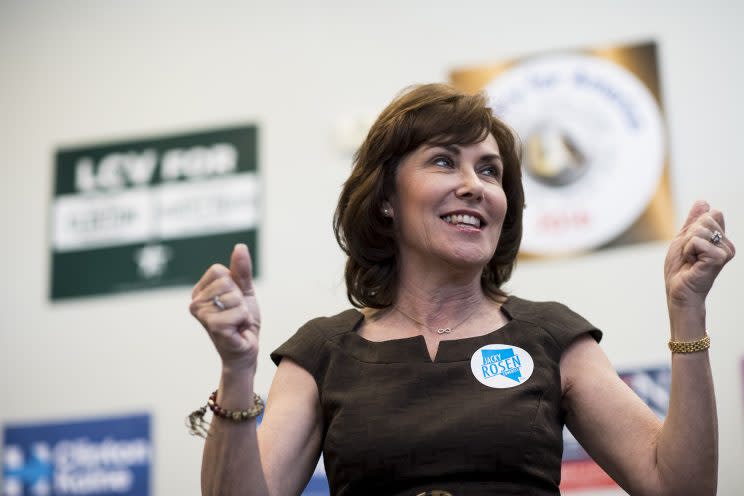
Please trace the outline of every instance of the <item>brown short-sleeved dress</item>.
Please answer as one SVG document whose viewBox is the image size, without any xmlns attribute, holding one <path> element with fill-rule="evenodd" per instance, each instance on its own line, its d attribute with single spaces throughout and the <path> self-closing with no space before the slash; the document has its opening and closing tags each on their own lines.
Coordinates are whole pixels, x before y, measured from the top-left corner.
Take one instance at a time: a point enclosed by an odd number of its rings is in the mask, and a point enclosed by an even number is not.
<svg viewBox="0 0 744 496">
<path fill-rule="evenodd" d="M 565 306 L 554 302 L 536 303 L 510 296 L 502 307 L 509 320 L 505 326 L 482 336 L 440 342 L 436 360 L 432 363 L 422 336 L 371 343 L 356 333 L 364 315 L 352 308 L 335 316 L 313 319 L 270 356 L 275 363 L 287 356 L 311 373 L 317 382 L 324 419 L 322 449 L 332 495 L 416 495 L 423 492 L 441 490 L 456 495 L 559 495 L 563 419 L 559 363 L 562 352 L 577 336 L 588 332 L 599 342 L 602 332 Z"/>
</svg>

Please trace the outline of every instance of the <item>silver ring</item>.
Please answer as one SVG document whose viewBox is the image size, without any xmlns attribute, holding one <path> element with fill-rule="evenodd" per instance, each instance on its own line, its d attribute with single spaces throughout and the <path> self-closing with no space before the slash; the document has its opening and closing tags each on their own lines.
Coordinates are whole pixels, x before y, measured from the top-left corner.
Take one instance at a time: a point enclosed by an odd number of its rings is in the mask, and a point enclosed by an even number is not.
<svg viewBox="0 0 744 496">
<path fill-rule="evenodd" d="M 717 231 L 714 231 L 709 239 L 712 244 L 717 245 L 719 244 L 722 238 L 722 234 L 720 231 L 716 230 Z"/>
<path fill-rule="evenodd" d="M 219 296 L 214 296 L 211 301 L 212 301 L 213 305 L 219 309 L 220 311 L 225 310 L 225 305 L 222 301 Z"/>
</svg>

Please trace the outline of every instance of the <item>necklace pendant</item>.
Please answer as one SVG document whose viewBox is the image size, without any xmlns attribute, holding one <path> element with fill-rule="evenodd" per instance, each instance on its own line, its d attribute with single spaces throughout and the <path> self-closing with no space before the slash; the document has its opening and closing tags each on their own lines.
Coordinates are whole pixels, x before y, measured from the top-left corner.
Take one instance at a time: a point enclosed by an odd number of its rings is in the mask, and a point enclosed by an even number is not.
<svg viewBox="0 0 744 496">
<path fill-rule="evenodd" d="M 438 334 L 448 334 L 452 332 L 453 331 L 449 328 L 439 328 L 437 331 Z"/>
</svg>

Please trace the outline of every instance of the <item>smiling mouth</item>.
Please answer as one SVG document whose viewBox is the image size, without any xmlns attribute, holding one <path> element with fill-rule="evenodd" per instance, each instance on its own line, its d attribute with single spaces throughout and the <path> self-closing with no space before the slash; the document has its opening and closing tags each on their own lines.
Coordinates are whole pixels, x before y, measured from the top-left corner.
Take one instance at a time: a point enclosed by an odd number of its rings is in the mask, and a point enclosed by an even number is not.
<svg viewBox="0 0 744 496">
<path fill-rule="evenodd" d="M 445 215 L 440 218 L 449 224 L 457 226 L 470 227 L 476 228 L 480 229 L 482 223 L 480 219 L 477 217 L 465 214 L 456 214 L 452 215 Z"/>
</svg>

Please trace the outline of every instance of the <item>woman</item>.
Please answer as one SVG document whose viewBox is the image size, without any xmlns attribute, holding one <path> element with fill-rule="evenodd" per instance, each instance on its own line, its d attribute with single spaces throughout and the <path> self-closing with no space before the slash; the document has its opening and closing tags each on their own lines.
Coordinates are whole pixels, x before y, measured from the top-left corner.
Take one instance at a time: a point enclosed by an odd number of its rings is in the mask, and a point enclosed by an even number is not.
<svg viewBox="0 0 744 496">
<path fill-rule="evenodd" d="M 332 494 L 546 494 L 558 494 L 563 422 L 601 466 L 631 494 L 715 494 L 717 473 L 717 433 L 715 403 L 706 340 L 704 299 L 719 271 L 734 254 L 734 245 L 724 237 L 723 215 L 702 202 L 695 203 L 682 230 L 673 241 L 664 265 L 672 342 L 672 387 L 668 414 L 663 424 L 620 380 L 597 343 L 602 333 L 575 313 L 558 303 L 536 303 L 505 295 L 501 287 L 511 274 L 521 237 L 523 197 L 516 143 L 509 128 L 494 118 L 482 95 L 467 96 L 445 85 L 423 85 L 403 93 L 382 112 L 356 156 L 354 170 L 342 190 L 334 221 L 337 239 L 348 256 L 346 279 L 349 299 L 356 308 L 335 316 L 311 321 L 271 355 L 278 366 L 260 429 L 249 420 L 261 409 L 252 399 L 261 320 L 251 280 L 251 261 L 245 245 L 235 246 L 229 268 L 215 264 L 194 287 L 191 311 L 206 328 L 222 359 L 221 381 L 212 403 L 219 417 L 213 421 L 203 454 L 202 489 L 204 494 L 300 494 L 323 451 Z"/>
</svg>

